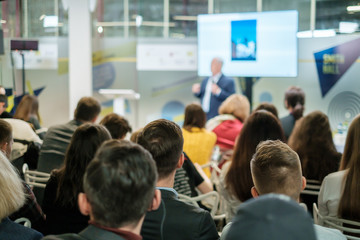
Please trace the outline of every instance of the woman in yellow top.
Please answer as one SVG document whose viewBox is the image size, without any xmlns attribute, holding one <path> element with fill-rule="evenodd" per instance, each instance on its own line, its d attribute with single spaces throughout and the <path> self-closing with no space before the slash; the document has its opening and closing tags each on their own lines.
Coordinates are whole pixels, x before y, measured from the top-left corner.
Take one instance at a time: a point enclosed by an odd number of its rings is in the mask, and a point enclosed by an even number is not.
<svg viewBox="0 0 360 240">
<path fill-rule="evenodd" d="M 199 165 L 203 165 L 209 162 L 214 147 L 216 142 L 216 134 L 205 129 L 206 117 L 205 113 L 199 104 L 194 103 L 188 105 L 185 109 L 185 117 L 183 126 L 182 130 L 184 139 L 184 151 L 194 163 L 198 163 Z M 208 168 L 204 172 L 210 177 L 210 172 Z"/>
</svg>

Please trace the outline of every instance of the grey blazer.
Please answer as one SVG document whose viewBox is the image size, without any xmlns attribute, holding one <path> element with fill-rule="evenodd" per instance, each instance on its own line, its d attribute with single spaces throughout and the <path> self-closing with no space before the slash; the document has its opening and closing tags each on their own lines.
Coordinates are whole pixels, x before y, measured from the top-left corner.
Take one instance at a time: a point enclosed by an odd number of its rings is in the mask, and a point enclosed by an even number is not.
<svg viewBox="0 0 360 240">
<path fill-rule="evenodd" d="M 43 238 L 43 240 L 125 240 L 125 239 L 118 235 L 114 233 L 96 227 L 92 225 L 90 225 L 78 234 L 71 233 L 67 234 L 57 235 L 49 235 Z"/>
</svg>

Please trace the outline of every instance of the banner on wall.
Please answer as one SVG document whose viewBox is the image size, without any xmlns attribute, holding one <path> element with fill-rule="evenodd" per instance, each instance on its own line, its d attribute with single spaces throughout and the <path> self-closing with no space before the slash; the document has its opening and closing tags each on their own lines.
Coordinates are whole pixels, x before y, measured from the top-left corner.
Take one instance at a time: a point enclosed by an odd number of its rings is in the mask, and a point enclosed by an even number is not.
<svg viewBox="0 0 360 240">
<path fill-rule="evenodd" d="M 143 44 L 139 43 L 137 46 L 137 70 L 142 71 L 197 71 L 197 44 Z"/>
<path fill-rule="evenodd" d="M 322 96 L 323 98 L 330 90 L 341 78 L 346 72 L 360 56 L 360 47 L 359 49 L 360 42 L 360 38 L 345 43 L 337 46 L 326 49 L 319 52 L 315 52 L 314 54 L 320 85 Z"/>
</svg>

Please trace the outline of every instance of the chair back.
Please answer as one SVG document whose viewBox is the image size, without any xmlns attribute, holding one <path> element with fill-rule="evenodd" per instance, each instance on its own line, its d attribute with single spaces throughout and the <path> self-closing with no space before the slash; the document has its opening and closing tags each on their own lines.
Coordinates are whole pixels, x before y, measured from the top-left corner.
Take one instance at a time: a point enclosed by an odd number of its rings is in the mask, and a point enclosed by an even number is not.
<svg viewBox="0 0 360 240">
<path fill-rule="evenodd" d="M 360 237 L 356 237 L 360 236 L 360 222 L 333 217 L 327 216 L 322 216 L 319 212 L 316 203 L 314 203 L 313 206 L 314 223 L 323 226 L 337 229 L 343 232 L 347 239 L 358 240 L 360 240 Z M 357 236 L 352 236 L 356 234 Z"/>
<path fill-rule="evenodd" d="M 321 185 L 321 182 L 317 180 L 312 180 L 310 179 L 306 181 L 306 187 L 301 193 L 301 194 L 314 195 L 318 196 L 319 194 L 320 189 Z"/>
<path fill-rule="evenodd" d="M 194 197 L 190 197 L 182 194 L 178 194 L 179 200 L 189 203 L 192 205 L 199 207 L 199 204 L 196 202 L 208 199 L 210 199 L 212 203 L 213 201 L 213 205 L 210 212 L 211 216 L 214 217 L 218 209 L 220 198 L 219 194 L 215 191 L 213 191 Z"/>
<path fill-rule="evenodd" d="M 36 187 L 45 188 L 46 184 L 50 177 L 50 174 L 33 170 L 29 170 L 29 168 L 27 164 L 24 164 L 22 170 L 23 170 L 24 178 L 25 182 L 32 187 Z"/>
<path fill-rule="evenodd" d="M 22 225 L 26 227 L 31 228 L 31 222 L 28 218 L 22 217 L 17 219 L 14 221 L 14 222 Z"/>
</svg>

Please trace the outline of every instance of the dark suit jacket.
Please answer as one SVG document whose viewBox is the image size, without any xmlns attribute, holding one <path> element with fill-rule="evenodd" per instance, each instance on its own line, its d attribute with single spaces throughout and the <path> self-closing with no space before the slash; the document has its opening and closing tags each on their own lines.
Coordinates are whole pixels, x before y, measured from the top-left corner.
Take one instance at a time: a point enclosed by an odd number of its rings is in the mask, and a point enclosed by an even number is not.
<svg viewBox="0 0 360 240">
<path fill-rule="evenodd" d="M 293 115 L 291 114 L 289 114 L 289 115 L 280 119 L 281 124 L 283 128 L 286 139 L 288 140 L 288 139 L 291 134 L 295 124 L 295 119 Z"/>
<path fill-rule="evenodd" d="M 90 225 L 78 234 L 73 234 L 51 235 L 44 237 L 43 240 L 125 240 L 125 239 L 115 233 L 98 228 L 92 225 Z"/>
<path fill-rule="evenodd" d="M 218 96 L 213 94 L 211 94 L 210 101 L 210 105 L 209 112 L 206 113 L 207 117 L 207 121 L 208 120 L 218 115 L 218 109 L 221 104 L 226 98 L 235 93 L 235 87 L 234 80 L 225 76 L 226 75 L 222 75 L 216 84 L 221 88 L 221 92 Z M 203 80 L 201 84 L 201 88 L 199 93 L 194 95 L 197 97 L 200 98 L 202 103 L 204 97 L 207 83 L 209 79 L 209 77 Z"/>
<path fill-rule="evenodd" d="M 9 218 L 6 218 L 1 221 L 0 226 L 0 239 L 3 240 L 39 240 L 42 238 L 42 234 L 30 228 L 24 227 L 24 226 L 11 221 Z"/>
<path fill-rule="evenodd" d="M 159 240 L 190 240 L 194 239 L 203 240 L 214 240 L 219 238 L 214 221 L 209 213 L 202 209 L 183 202 L 177 199 L 177 197 L 174 192 L 166 190 L 161 190 L 162 202 L 158 210 L 149 212 L 147 213 L 142 227 L 141 234 L 144 240 L 154 239 Z"/>
</svg>

